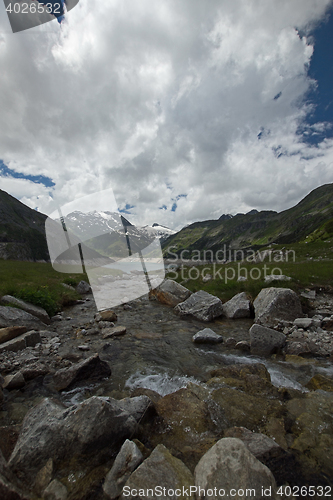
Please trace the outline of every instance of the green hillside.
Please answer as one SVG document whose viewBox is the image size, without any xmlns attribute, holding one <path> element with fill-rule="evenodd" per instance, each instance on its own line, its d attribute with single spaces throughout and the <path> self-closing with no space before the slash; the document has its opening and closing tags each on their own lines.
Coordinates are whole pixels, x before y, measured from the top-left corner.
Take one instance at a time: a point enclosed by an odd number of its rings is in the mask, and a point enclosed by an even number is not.
<svg viewBox="0 0 333 500">
<path fill-rule="evenodd" d="M 209 220 L 192 224 L 166 239 L 163 245 L 164 257 L 170 255 L 168 249 L 173 247 L 171 251 L 179 255 L 184 250 L 188 250 L 186 258 L 195 255 L 194 251 L 211 250 L 214 254 L 225 245 L 233 249 L 257 249 L 272 243 L 282 244 L 319 240 L 324 241 L 333 236 L 333 184 L 326 184 L 314 190 L 295 206 L 280 213 L 272 211 L 251 212 L 245 215 L 239 214 L 227 220 L 223 215 L 220 220 Z"/>
</svg>

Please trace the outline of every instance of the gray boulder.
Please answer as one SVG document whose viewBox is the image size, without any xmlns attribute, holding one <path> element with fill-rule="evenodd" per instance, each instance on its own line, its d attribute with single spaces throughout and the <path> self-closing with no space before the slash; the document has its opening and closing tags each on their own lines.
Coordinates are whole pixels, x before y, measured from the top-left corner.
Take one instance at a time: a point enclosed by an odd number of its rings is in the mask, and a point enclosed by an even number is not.
<svg viewBox="0 0 333 500">
<path fill-rule="evenodd" d="M 231 497 L 237 500 L 244 500 L 244 491 L 247 490 L 246 498 L 254 500 L 272 498 L 277 498 L 275 480 L 270 470 L 258 460 L 252 454 L 241 440 L 234 438 L 223 438 L 216 443 L 200 460 L 195 469 L 195 483 L 196 487 L 205 490 L 206 494 L 201 494 L 199 499 L 219 500 L 221 497 L 229 495 L 229 491 L 233 490 L 236 494 Z M 215 494 L 207 496 L 207 489 Z M 268 495 L 263 495 L 263 490 L 267 490 Z M 221 491 L 225 492 L 224 496 Z"/>
<path fill-rule="evenodd" d="M 43 494 L 43 500 L 67 500 L 67 488 L 64 486 L 65 485 L 56 479 L 54 479 L 48 486 L 45 490 Z"/>
<path fill-rule="evenodd" d="M 18 440 L 10 458 L 9 465 L 12 471 L 30 483 L 35 479 L 36 474 L 51 456 L 55 464 L 60 461 L 73 456 L 81 456 L 93 457 L 95 461 L 109 457 L 118 450 L 121 443 L 135 432 L 137 424 L 134 418 L 127 412 L 120 408 L 116 401 L 109 398 L 92 397 L 77 405 L 67 408 L 60 403 L 46 398 L 38 405 L 28 412 L 24 419 Z"/>
<path fill-rule="evenodd" d="M 231 298 L 230 300 L 223 304 L 223 314 L 228 318 L 232 319 L 243 318 L 247 318 L 251 317 L 251 303 L 246 293 L 242 292 Z"/>
<path fill-rule="evenodd" d="M 0 306 L 0 328 L 12 326 L 19 326 L 23 325 L 29 330 L 35 329 L 39 330 L 41 329 L 45 329 L 45 324 L 40 320 L 36 317 L 29 313 L 15 307 L 4 306 Z"/>
<path fill-rule="evenodd" d="M 143 460 L 143 455 L 135 443 L 127 439 L 122 446 L 117 456 L 111 469 L 107 475 L 103 486 L 103 490 L 106 496 L 112 500 L 119 496 L 122 492 L 122 489 L 131 474 Z"/>
<path fill-rule="evenodd" d="M 296 462 L 292 454 L 286 451 L 273 440 L 264 434 L 250 431 L 249 429 L 242 427 L 234 427 L 225 431 L 224 437 L 232 437 L 241 439 L 246 446 L 253 455 L 271 470 L 274 476 L 274 478 L 282 484 L 294 482 L 294 479 L 298 472 Z"/>
<path fill-rule="evenodd" d="M 192 337 L 192 341 L 196 343 L 209 343 L 214 344 L 223 342 L 223 338 L 222 336 L 215 333 L 214 331 L 209 328 L 206 328 L 198 332 Z"/>
<path fill-rule="evenodd" d="M 91 287 L 90 287 L 89 283 L 86 282 L 82 280 L 82 281 L 78 282 L 80 283 L 76 286 L 76 291 L 80 294 L 86 294 L 90 292 L 91 291 Z"/>
<path fill-rule="evenodd" d="M 183 302 L 177 305 L 174 309 L 181 316 L 192 316 L 199 320 L 207 322 L 212 320 L 217 317 L 221 316 L 223 313 L 223 306 L 221 300 L 217 297 L 210 294 L 201 290 L 191 295 L 191 296 Z"/>
<path fill-rule="evenodd" d="M 189 500 L 194 500 L 194 495 L 189 492 L 191 485 L 193 489 L 193 477 L 189 469 L 185 466 L 183 462 L 172 455 L 165 446 L 159 444 L 153 451 L 149 457 L 132 473 L 125 485 L 120 500 L 128 499 L 133 500 L 146 500 L 147 496 L 145 493 L 148 488 L 154 490 L 158 486 L 165 489 L 165 495 L 162 488 L 163 499 L 168 500 L 174 500 L 177 498 Z M 180 495 L 176 496 L 174 489 L 180 490 Z M 136 496 L 130 493 L 136 490 Z M 156 494 L 152 498 L 158 498 Z M 188 492 L 184 494 L 183 489 Z"/>
<path fill-rule="evenodd" d="M 150 292 L 150 297 L 154 297 L 160 302 L 168 305 L 173 307 L 182 302 L 186 300 L 191 294 L 189 290 L 177 282 L 170 279 L 167 279 L 161 283 L 161 285 Z"/>
<path fill-rule="evenodd" d="M 27 328 L 23 326 L 11 326 L 13 327 L 1 328 L 0 331 L 0 344 L 6 342 L 15 338 L 22 334 L 27 332 Z"/>
<path fill-rule="evenodd" d="M 286 288 L 279 288 L 272 287 L 268 288 L 262 289 L 254 301 L 255 317 L 255 322 L 268 327 L 274 327 L 281 321 L 293 321 L 297 318 L 304 317 L 302 310 L 300 299 L 293 290 Z"/>
<path fill-rule="evenodd" d="M 250 335 L 250 339 L 251 353 L 255 355 L 268 356 L 279 351 L 284 345 L 286 341 L 286 336 L 282 333 L 267 327 L 261 326 L 263 325 L 253 324 L 249 331 Z"/>
<path fill-rule="evenodd" d="M 60 370 L 54 374 L 53 379 L 54 387 L 59 391 L 66 389 L 68 390 L 78 386 L 84 382 L 98 381 L 111 375 L 111 370 L 107 362 L 101 360 L 97 353 L 92 356 L 68 368 L 65 368 Z"/>
<path fill-rule="evenodd" d="M 43 308 L 29 303 L 17 298 L 10 295 L 6 295 L 1 298 L 1 303 L 5 305 L 7 304 L 11 304 L 17 307 L 38 318 L 45 324 L 50 324 L 51 322 L 50 318 L 47 312 Z"/>
<path fill-rule="evenodd" d="M 31 330 L 15 338 L 4 343 L 0 344 L 0 354 L 6 351 L 11 351 L 16 352 L 24 349 L 27 347 L 33 347 L 37 344 L 41 343 L 40 335 L 38 331 Z"/>
</svg>

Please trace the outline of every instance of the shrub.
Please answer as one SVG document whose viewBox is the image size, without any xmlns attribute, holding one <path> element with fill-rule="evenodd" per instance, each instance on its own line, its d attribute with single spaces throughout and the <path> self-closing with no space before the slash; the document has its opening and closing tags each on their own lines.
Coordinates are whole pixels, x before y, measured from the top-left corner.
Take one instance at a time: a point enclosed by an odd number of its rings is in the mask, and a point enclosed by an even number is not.
<svg viewBox="0 0 333 500">
<path fill-rule="evenodd" d="M 58 306 L 56 300 L 54 299 L 46 286 L 43 286 L 37 289 L 29 288 L 24 288 L 16 290 L 9 294 L 37 306 L 41 307 L 46 310 L 49 316 L 53 316 L 58 310 Z"/>
</svg>

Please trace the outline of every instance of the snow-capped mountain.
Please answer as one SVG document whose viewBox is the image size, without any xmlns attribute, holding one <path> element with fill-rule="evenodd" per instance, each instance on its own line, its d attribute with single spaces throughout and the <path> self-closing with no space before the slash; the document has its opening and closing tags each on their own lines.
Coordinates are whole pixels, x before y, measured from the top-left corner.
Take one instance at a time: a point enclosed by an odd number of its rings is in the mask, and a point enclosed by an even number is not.
<svg viewBox="0 0 333 500">
<path fill-rule="evenodd" d="M 148 231 L 154 231 L 154 232 L 160 240 L 161 243 L 167 239 L 170 236 L 176 233 L 176 231 L 172 230 L 169 228 L 165 226 L 155 223 L 151 226 L 145 226 L 141 229 L 145 229 Z"/>
<path fill-rule="evenodd" d="M 133 225 L 124 217 L 119 212 L 97 211 L 93 211 L 85 213 L 80 211 L 74 211 L 63 218 L 64 224 L 68 232 L 73 234 L 88 247 L 97 251 L 101 254 L 113 258 L 123 258 L 128 256 L 129 251 L 133 254 L 147 247 L 158 237 L 160 237 L 159 232 L 154 228 L 147 226 L 141 228 Z"/>
</svg>

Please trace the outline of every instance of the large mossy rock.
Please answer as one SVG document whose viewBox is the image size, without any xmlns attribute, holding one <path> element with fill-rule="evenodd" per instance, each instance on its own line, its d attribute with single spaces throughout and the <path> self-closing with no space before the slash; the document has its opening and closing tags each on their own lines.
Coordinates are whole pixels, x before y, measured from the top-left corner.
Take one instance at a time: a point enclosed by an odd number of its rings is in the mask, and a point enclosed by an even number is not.
<svg viewBox="0 0 333 500">
<path fill-rule="evenodd" d="M 306 387 L 310 390 L 315 391 L 319 389 L 322 390 L 329 392 L 333 392 L 333 379 L 329 377 L 320 374 L 316 374 L 316 375 L 312 377 L 308 383 L 307 382 Z"/>
<path fill-rule="evenodd" d="M 156 410 L 158 415 L 161 420 L 161 424 L 150 437 L 152 444 L 163 443 L 172 453 L 183 461 L 192 470 L 204 452 L 208 450 L 216 440 L 216 436 L 224 430 L 228 425 L 224 418 L 224 414 L 223 409 L 213 402 L 208 401 L 209 395 L 209 391 L 198 388 L 199 393 L 197 395 L 195 386 L 185 389 L 181 389 L 160 399 L 156 404 Z"/>
<path fill-rule="evenodd" d="M 270 418 L 279 418 L 283 416 L 285 412 L 283 403 L 277 399 L 273 399 L 261 396 L 248 394 L 240 390 L 227 387 L 222 387 L 212 392 L 212 399 L 223 409 L 226 419 L 229 424 L 228 427 L 235 426 L 240 426 L 245 427 L 253 431 L 260 432 L 265 426 Z"/>
<path fill-rule="evenodd" d="M 255 322 L 262 325 L 273 328 L 275 326 L 281 321 L 293 322 L 297 318 L 304 317 L 299 297 L 293 290 L 286 288 L 280 288 L 270 287 L 262 289 L 254 301 L 255 318 Z"/>
<path fill-rule="evenodd" d="M 132 474 L 124 486 L 123 493 L 119 499 L 123 500 L 127 499 L 132 500 L 146 500 L 147 497 L 156 498 L 160 496 L 164 499 L 169 500 L 173 500 L 177 498 L 184 500 L 194 500 L 194 495 L 190 493 L 190 486 L 194 486 L 194 479 L 189 469 L 178 459 L 173 456 L 166 447 L 160 444 L 155 448 L 151 454 Z M 156 486 L 162 489 L 160 495 L 154 494 L 147 495 L 147 489 L 155 491 Z M 180 494 L 171 493 L 178 489 Z M 162 492 L 165 487 L 165 493 Z M 130 494 L 135 491 L 136 493 Z"/>
<path fill-rule="evenodd" d="M 272 498 L 277 499 L 276 490 L 276 483 L 273 475 L 271 471 L 251 454 L 248 449 L 242 441 L 236 438 L 223 438 L 216 443 L 200 460 L 195 469 L 195 483 L 198 488 L 200 487 L 204 490 L 211 490 L 213 494 L 202 495 L 198 498 L 205 499 L 219 500 L 225 496 L 228 497 L 233 490 L 232 497 L 238 500 L 244 500 L 244 491 L 246 491 L 246 498 L 254 500 Z M 271 491 L 272 495 L 263 496 L 263 490 Z"/>
<path fill-rule="evenodd" d="M 278 398 L 279 394 L 277 388 L 272 384 L 270 375 L 265 365 L 258 363 L 251 364 L 240 364 L 228 365 L 211 371 L 212 380 L 208 381 L 208 385 L 213 385 L 217 383 L 222 383 L 241 390 L 252 395 L 265 395 Z"/>
<path fill-rule="evenodd" d="M 305 397 L 292 399 L 286 403 L 290 418 L 294 421 L 291 429 L 295 437 L 294 441 L 291 448 L 296 454 L 303 468 L 305 477 L 315 477 L 319 480 L 325 481 L 325 478 L 333 478 L 333 415 L 332 411 L 333 405 L 333 393 L 329 392 L 310 392 L 305 395 Z"/>
</svg>

